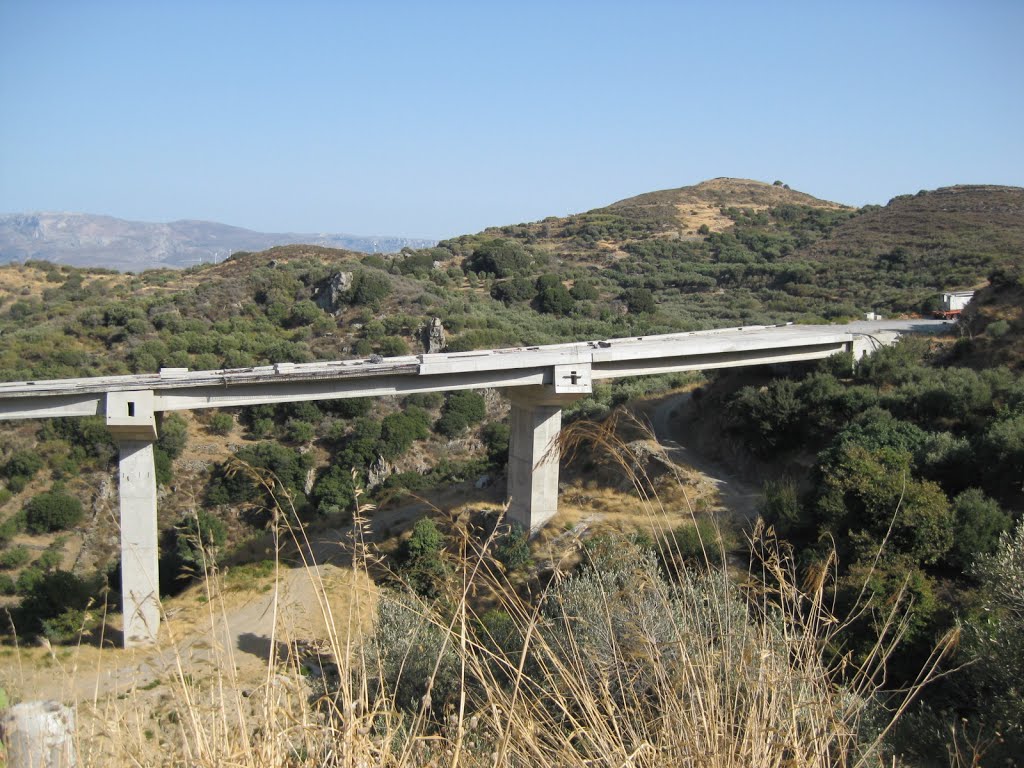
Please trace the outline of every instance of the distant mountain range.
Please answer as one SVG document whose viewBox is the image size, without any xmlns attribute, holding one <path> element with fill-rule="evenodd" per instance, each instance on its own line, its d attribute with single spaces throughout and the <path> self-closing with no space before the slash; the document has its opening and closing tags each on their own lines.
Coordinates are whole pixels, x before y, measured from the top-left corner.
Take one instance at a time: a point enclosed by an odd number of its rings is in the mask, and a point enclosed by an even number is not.
<svg viewBox="0 0 1024 768">
<path fill-rule="evenodd" d="M 218 262 L 239 251 L 260 251 L 279 245 L 310 244 L 370 253 L 398 252 L 405 247 L 418 248 L 434 246 L 435 240 L 390 237 L 365 237 L 346 234 L 263 233 L 214 222 L 187 220 L 164 223 L 134 222 L 107 216 L 76 213 L 38 212 L 0 215 L 0 263 L 42 260 L 82 267 L 103 267 L 132 272 L 156 268 L 182 268 L 205 262 Z"/>
</svg>

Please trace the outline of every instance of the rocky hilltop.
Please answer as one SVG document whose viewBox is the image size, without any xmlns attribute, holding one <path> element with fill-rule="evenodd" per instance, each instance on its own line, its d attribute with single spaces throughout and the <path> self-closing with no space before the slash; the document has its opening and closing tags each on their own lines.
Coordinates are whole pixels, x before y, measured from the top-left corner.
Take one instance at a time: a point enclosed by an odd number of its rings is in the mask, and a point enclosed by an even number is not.
<svg viewBox="0 0 1024 768">
<path fill-rule="evenodd" d="M 128 271 L 138 271 L 154 268 L 183 268 L 206 262 L 217 262 L 238 251 L 261 251 L 279 245 L 306 243 L 369 253 L 397 252 L 405 247 L 417 248 L 430 246 L 435 241 L 394 237 L 366 237 L 344 234 L 316 233 L 264 233 L 213 222 L 190 220 L 161 223 L 139 222 L 92 214 L 38 212 L 0 215 L 0 263 L 40 260 L 82 267 L 102 267 Z"/>
</svg>

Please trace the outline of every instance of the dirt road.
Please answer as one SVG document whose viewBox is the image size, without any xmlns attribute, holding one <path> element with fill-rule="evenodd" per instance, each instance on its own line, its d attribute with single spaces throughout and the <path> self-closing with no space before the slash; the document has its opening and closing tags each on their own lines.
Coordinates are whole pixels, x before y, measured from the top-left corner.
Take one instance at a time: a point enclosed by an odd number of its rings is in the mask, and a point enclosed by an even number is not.
<svg viewBox="0 0 1024 768">
<path fill-rule="evenodd" d="M 686 430 L 681 416 L 691 404 L 692 398 L 690 391 L 670 396 L 649 411 L 653 429 L 659 442 L 666 450 L 670 459 L 679 464 L 688 466 L 704 475 L 717 489 L 721 506 L 732 514 L 738 521 L 755 519 L 761 493 L 760 488 L 742 481 L 731 474 L 727 467 L 707 459 L 700 451 L 700 447 Z"/>
</svg>

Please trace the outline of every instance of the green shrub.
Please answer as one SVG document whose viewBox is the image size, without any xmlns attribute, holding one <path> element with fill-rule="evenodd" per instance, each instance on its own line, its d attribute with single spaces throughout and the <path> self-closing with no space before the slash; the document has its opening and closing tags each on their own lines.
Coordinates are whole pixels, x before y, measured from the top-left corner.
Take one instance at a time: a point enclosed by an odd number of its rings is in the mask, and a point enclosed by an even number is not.
<svg viewBox="0 0 1024 768">
<path fill-rule="evenodd" d="M 158 430 L 159 436 L 155 446 L 165 451 L 169 458 L 173 460 L 180 456 L 187 444 L 188 434 L 187 421 L 180 414 L 172 413 L 163 416 L 159 423 Z"/>
<path fill-rule="evenodd" d="M 682 567 L 699 568 L 718 568 L 722 563 L 722 540 L 720 532 L 712 522 L 702 519 L 693 524 L 685 524 L 675 529 L 667 535 L 659 548 L 659 555 L 666 570 L 677 576 Z"/>
<path fill-rule="evenodd" d="M 17 594 L 24 596 L 30 593 L 43 578 L 45 574 L 43 570 L 37 567 L 33 564 L 20 572 L 16 581 L 16 588 Z"/>
<path fill-rule="evenodd" d="M 157 483 L 162 486 L 169 486 L 173 479 L 173 462 L 169 455 L 157 445 L 154 449 L 154 466 Z"/>
<path fill-rule="evenodd" d="M 355 274 L 349 291 L 350 303 L 357 305 L 376 305 L 391 293 L 391 281 L 386 274 L 376 271 L 360 271 Z"/>
<path fill-rule="evenodd" d="M 965 622 L 961 658 L 965 666 L 967 689 L 963 700 L 981 703 L 973 715 L 980 722 L 979 735 L 991 744 L 990 755 L 994 764 L 1013 765 L 1014 758 L 1024 754 L 1024 698 L 1020 694 L 1020 685 L 1024 677 L 1024 520 L 1019 520 L 1012 530 L 1003 533 L 993 554 L 980 555 L 972 572 L 981 584 L 982 612 L 978 620 Z"/>
<path fill-rule="evenodd" d="M 418 393 L 406 396 L 403 401 L 403 406 L 414 406 L 428 410 L 434 410 L 441 407 L 444 402 L 444 395 L 439 392 L 430 392 L 426 393 Z"/>
<path fill-rule="evenodd" d="M 5 546 L 17 534 L 25 530 L 26 518 L 24 509 L 0 523 L 0 546 Z"/>
<path fill-rule="evenodd" d="M 261 442 L 256 445 L 243 448 L 236 453 L 235 458 L 243 465 L 249 465 L 257 470 L 266 470 L 291 493 L 297 496 L 305 486 L 307 473 L 312 466 L 312 456 L 273 442 Z M 263 488 L 257 484 L 253 477 L 235 462 L 226 462 L 218 470 L 207 491 L 207 499 L 212 504 L 239 503 L 261 499 L 269 504 Z"/>
<path fill-rule="evenodd" d="M 355 497 L 354 490 L 355 486 L 350 469 L 343 468 L 337 464 L 333 464 L 320 473 L 312 490 L 311 499 L 318 513 L 323 514 L 337 514 L 354 508 Z"/>
<path fill-rule="evenodd" d="M 272 419 L 264 417 L 256 418 L 251 424 L 249 431 L 254 438 L 269 438 L 275 433 L 276 425 Z"/>
<path fill-rule="evenodd" d="M 318 406 L 325 411 L 342 418 L 351 419 L 367 415 L 371 410 L 375 401 L 370 398 L 345 398 L 333 400 L 323 401 Z"/>
<path fill-rule="evenodd" d="M 796 484 L 791 478 L 782 478 L 778 480 L 769 481 L 764 484 L 759 509 L 760 513 L 768 523 L 774 526 L 777 533 L 783 538 L 788 538 L 796 532 L 802 531 L 809 523 L 800 499 Z"/>
<path fill-rule="evenodd" d="M 969 488 L 955 497 L 953 501 L 953 508 L 956 519 L 952 547 L 947 557 L 954 566 L 966 571 L 980 555 L 989 555 L 996 549 L 1001 535 L 1011 526 L 1012 518 L 1002 510 L 996 501 L 986 496 L 979 488 Z"/>
<path fill-rule="evenodd" d="M 512 304 L 518 302 L 530 301 L 535 297 L 537 290 L 534 283 L 523 277 L 516 277 L 509 280 L 498 282 L 491 289 L 491 297 L 506 304 Z"/>
<path fill-rule="evenodd" d="M 213 414 L 209 423 L 208 428 L 211 433 L 222 436 L 230 433 L 234 426 L 234 417 L 229 413 L 220 411 Z"/>
<path fill-rule="evenodd" d="M 44 465 L 44 460 L 33 451 L 15 451 L 0 468 L 0 475 L 7 478 L 22 478 L 26 481 L 31 480 Z"/>
<path fill-rule="evenodd" d="M 486 414 L 486 408 L 483 396 L 470 390 L 464 390 L 450 393 L 447 397 L 441 416 L 435 428 L 438 432 L 450 438 L 458 436 L 470 426 L 483 420 Z"/>
<path fill-rule="evenodd" d="M 82 519 L 84 514 L 81 503 L 77 498 L 58 491 L 52 491 L 40 494 L 31 499 L 25 508 L 27 529 L 30 533 L 38 534 L 68 529 L 78 524 Z"/>
<path fill-rule="evenodd" d="M 219 518 L 201 508 L 195 515 L 188 515 L 177 524 L 174 531 L 175 554 L 181 570 L 196 574 L 203 573 L 214 565 L 218 551 L 227 541 L 227 528 Z"/>
<path fill-rule="evenodd" d="M 104 579 L 97 575 L 85 579 L 67 571 L 58 570 L 48 573 L 38 573 L 31 581 L 23 586 L 19 578 L 19 591 L 23 596 L 20 607 L 13 614 L 15 625 L 20 636 L 31 637 L 45 633 L 50 640 L 62 642 L 74 639 L 82 628 L 89 630 L 99 619 L 103 610 L 95 610 L 92 617 L 87 620 L 85 612 L 89 607 L 102 600 L 102 591 L 105 584 Z"/>
<path fill-rule="evenodd" d="M 502 563 L 507 570 L 514 571 L 530 567 L 533 563 L 531 550 L 529 544 L 529 532 L 517 524 L 512 524 L 507 531 L 500 536 L 497 542 L 495 553 L 496 558 Z"/>
<path fill-rule="evenodd" d="M 17 594 L 17 586 L 12 576 L 8 574 L 0 574 L 0 595 L 11 596 Z"/>
<path fill-rule="evenodd" d="M 412 595 L 384 591 L 378 604 L 372 647 L 372 658 L 368 666 L 380 675 L 380 680 L 375 683 L 391 693 L 396 707 L 403 711 L 418 714 L 424 706 L 433 713 L 441 713 L 457 702 L 459 687 L 459 662 L 454 646 L 446 637 L 446 633 L 431 620 L 428 606 Z"/>
<path fill-rule="evenodd" d="M 647 313 L 654 312 L 656 308 L 656 303 L 652 292 L 646 288 L 633 288 L 623 292 L 622 299 L 625 301 L 630 312 L 634 314 Z"/>
<path fill-rule="evenodd" d="M 501 278 L 524 274 L 530 269 L 531 257 L 524 247 L 514 240 L 494 239 L 483 243 L 476 248 L 467 262 L 467 269 L 479 273 L 489 273 Z"/>
<path fill-rule="evenodd" d="M 406 411 L 389 414 L 382 420 L 380 441 L 376 451 L 386 459 L 394 459 L 406 452 L 415 440 L 426 438 L 429 434 L 429 419 L 422 409 L 412 406 Z"/>
<path fill-rule="evenodd" d="M 510 426 L 500 422 L 493 422 L 486 425 L 481 432 L 489 463 L 497 467 L 507 464 L 510 438 Z"/>
<path fill-rule="evenodd" d="M 1000 338 L 1006 335 L 1010 330 L 1010 324 L 1005 320 L 998 320 L 991 323 L 985 328 L 985 334 L 994 338 Z"/>
<path fill-rule="evenodd" d="M 311 300 L 306 299 L 297 302 L 292 305 L 288 318 L 288 325 L 293 328 L 303 326 L 310 325 L 323 316 L 323 312 L 319 306 Z"/>
<path fill-rule="evenodd" d="M 596 301 L 599 297 L 599 291 L 592 281 L 584 280 L 577 280 L 574 284 L 570 292 L 572 297 L 578 301 Z"/>
<path fill-rule="evenodd" d="M 379 353 L 383 356 L 387 357 L 408 355 L 410 350 L 408 345 L 405 340 L 398 336 L 386 336 L 379 342 Z"/>
<path fill-rule="evenodd" d="M 0 569 L 9 570 L 20 568 L 28 563 L 31 558 L 31 552 L 25 545 L 20 545 L 6 550 L 0 553 Z"/>
<path fill-rule="evenodd" d="M 63 562 L 65 537 L 59 537 L 49 545 L 35 562 L 34 565 L 46 571 L 50 571 L 58 569 Z"/>
<path fill-rule="evenodd" d="M 575 301 L 557 275 L 542 275 L 536 282 L 537 293 L 536 300 L 537 309 L 543 313 L 559 315 L 565 315 L 570 313 L 575 305 Z"/>
<path fill-rule="evenodd" d="M 306 444 L 312 442 L 315 437 L 315 428 L 310 422 L 298 419 L 290 419 L 286 425 L 286 432 L 287 440 L 294 443 Z"/>
<path fill-rule="evenodd" d="M 432 597 L 437 595 L 447 575 L 447 568 L 443 559 L 444 537 L 432 519 L 424 517 L 415 524 L 411 536 L 406 542 L 403 549 L 403 560 L 400 571 L 407 584 L 420 595 Z"/>
</svg>

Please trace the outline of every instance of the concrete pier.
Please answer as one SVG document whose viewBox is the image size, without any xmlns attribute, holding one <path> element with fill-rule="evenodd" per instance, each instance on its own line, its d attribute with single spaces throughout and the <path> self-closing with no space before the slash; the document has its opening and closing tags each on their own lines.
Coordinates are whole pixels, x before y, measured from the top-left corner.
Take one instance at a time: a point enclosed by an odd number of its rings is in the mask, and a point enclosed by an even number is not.
<svg viewBox="0 0 1024 768">
<path fill-rule="evenodd" d="M 156 639 L 160 621 L 156 476 L 152 441 L 119 441 L 119 479 L 122 603 L 124 627 L 124 648 L 148 644 Z"/>
<path fill-rule="evenodd" d="M 563 406 L 579 398 L 581 394 L 556 393 L 554 387 L 542 386 L 518 388 L 507 393 L 511 401 L 509 458 L 507 491 L 509 499 L 507 518 L 527 531 L 536 530 L 547 522 L 557 513 L 559 476 L 559 439 Z"/>
<path fill-rule="evenodd" d="M 118 471 L 120 518 L 122 605 L 124 628 L 123 643 L 126 648 L 155 642 L 160 623 L 157 509 L 157 485 L 154 456 L 154 443 L 157 437 L 153 392 L 148 390 L 107 393 L 105 411 L 107 426 L 117 442 L 119 450 L 119 466 Z"/>
</svg>

